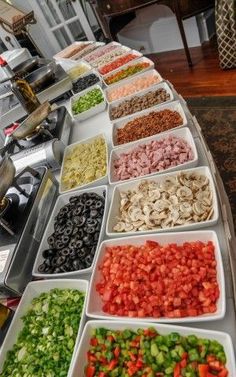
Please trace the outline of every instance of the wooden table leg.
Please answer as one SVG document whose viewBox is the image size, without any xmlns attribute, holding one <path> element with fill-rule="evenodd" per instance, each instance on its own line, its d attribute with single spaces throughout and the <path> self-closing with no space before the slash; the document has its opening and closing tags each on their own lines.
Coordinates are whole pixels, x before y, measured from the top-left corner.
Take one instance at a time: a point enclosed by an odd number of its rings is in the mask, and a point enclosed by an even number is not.
<svg viewBox="0 0 236 377">
<path fill-rule="evenodd" d="M 187 42 L 184 28 L 182 19 L 181 14 L 179 7 L 178 0 L 176 0 L 174 3 L 174 5 L 175 13 L 179 28 L 182 40 L 184 46 L 185 52 L 189 67 L 192 67 L 193 65 L 189 49 Z"/>
</svg>

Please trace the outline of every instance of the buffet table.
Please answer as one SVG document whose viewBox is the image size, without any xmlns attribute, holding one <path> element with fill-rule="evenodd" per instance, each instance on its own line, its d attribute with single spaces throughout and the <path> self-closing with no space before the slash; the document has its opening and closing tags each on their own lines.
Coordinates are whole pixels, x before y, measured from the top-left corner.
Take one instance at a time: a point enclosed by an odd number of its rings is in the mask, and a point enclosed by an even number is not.
<svg viewBox="0 0 236 377">
<path fill-rule="evenodd" d="M 231 212 L 227 196 L 220 176 L 196 118 L 192 116 L 184 99 L 176 92 L 171 83 L 167 82 L 173 94 L 173 101 L 179 101 L 184 111 L 187 122 L 186 127 L 191 131 L 198 154 L 198 167 L 205 166 L 209 168 L 214 182 L 219 210 L 219 217 L 216 224 L 208 227 L 195 227 L 192 232 L 203 230 L 216 232 L 219 243 L 219 248 L 223 261 L 223 267 L 224 273 L 219 282 L 221 289 L 220 293 L 221 307 L 217 309 L 223 313 L 220 319 L 214 320 L 214 312 L 211 319 L 201 315 L 199 320 L 194 318 L 160 318 L 150 317 L 143 323 L 141 317 L 122 318 L 125 322 L 116 321 L 116 315 L 111 318 L 100 309 L 99 315 L 91 315 L 90 309 L 94 299 L 96 307 L 98 300 L 96 291 L 89 291 L 90 279 L 94 280 L 95 273 L 90 268 L 91 273 L 85 274 L 82 270 L 62 273 L 56 273 L 55 278 L 52 274 L 44 276 L 44 280 L 40 282 L 36 281 L 28 285 L 23 296 L 15 317 L 0 353 L 0 366 L 6 355 L 6 351 L 10 349 L 16 340 L 16 335 L 22 327 L 21 315 L 25 314 L 31 300 L 42 292 L 48 292 L 53 288 L 63 289 L 70 288 L 79 290 L 87 295 L 85 304 L 89 318 L 85 314 L 85 308 L 83 308 L 78 334 L 74 346 L 74 351 L 68 374 L 69 377 L 84 377 L 82 370 L 86 363 L 86 355 L 89 345 L 89 337 L 92 329 L 99 327 L 109 327 L 114 330 L 128 328 L 135 330 L 139 328 L 153 326 L 157 330 L 167 333 L 169 327 L 172 332 L 184 331 L 183 334 L 190 335 L 195 332 L 197 336 L 215 339 L 224 344 L 228 359 L 229 377 L 234 377 L 236 372 L 235 365 L 235 356 L 232 350 L 236 351 L 236 285 L 235 276 L 236 266 L 235 251 L 236 243 Z M 57 106 L 64 105 L 74 119 L 70 136 L 69 145 L 99 135 L 103 134 L 106 140 L 108 148 L 108 157 L 112 150 L 112 128 L 107 109 L 85 120 L 77 120 L 72 112 L 71 101 L 63 99 Z M 101 229 L 98 243 L 107 240 L 112 240 L 105 227 L 109 215 L 108 213 L 112 206 L 112 197 L 116 184 L 109 184 L 107 174 L 97 185 L 94 181 L 84 188 L 98 191 L 100 195 L 104 189 L 103 185 L 107 186 L 107 193 L 104 214 L 105 222 Z M 53 228 L 53 218 L 47 225 L 33 270 L 33 274 L 36 279 L 43 276 L 37 271 L 42 259 L 42 251 Z M 148 239 L 155 237 L 158 241 L 158 236 L 167 237 L 167 241 L 172 232 L 167 229 L 163 232 L 159 232 L 152 229 L 151 233 L 147 232 Z M 73 190 L 59 196 L 64 204 L 68 202 L 68 198 L 73 197 Z M 116 238 L 124 244 L 126 237 L 131 234 L 118 233 Z M 218 333 L 218 330 L 230 334 L 232 339 L 233 347 L 227 335 Z M 169 369 L 167 376 L 182 376 L 179 374 L 173 374 L 173 369 Z M 93 368 L 85 376 L 92 377 L 96 374 Z M 161 178 L 162 174 L 157 174 L 143 179 Z M 55 176 L 60 183 L 60 171 L 56 171 Z M 97 342 L 90 340 L 90 346 L 96 346 Z M 53 210 L 63 208 L 57 203 Z M 177 174 L 181 169 L 181 165 L 173 172 Z M 97 260 L 100 250 L 95 252 L 95 260 Z M 191 234 L 191 230 L 187 229 L 185 235 Z M 107 322 L 94 321 L 101 318 Z M 63 282 L 63 277 L 71 279 Z M 131 183 L 137 183 L 140 177 Z M 164 326 L 159 322 L 169 323 Z M 180 326 L 187 326 L 183 331 Z M 66 329 L 69 334 L 74 331 Z M 163 133 L 164 138 L 169 131 Z M 157 377 L 165 375 L 157 373 Z M 99 374 L 99 376 L 106 376 L 106 374 Z M 44 329 L 46 336 L 48 330 Z M 154 111 L 158 111 L 157 106 Z"/>
</svg>

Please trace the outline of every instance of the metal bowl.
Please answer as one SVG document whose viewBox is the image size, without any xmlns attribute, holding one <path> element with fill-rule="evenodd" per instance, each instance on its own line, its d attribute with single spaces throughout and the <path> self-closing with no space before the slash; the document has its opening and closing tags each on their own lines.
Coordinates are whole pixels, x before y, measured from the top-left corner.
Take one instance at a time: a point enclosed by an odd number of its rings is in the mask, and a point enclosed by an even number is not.
<svg viewBox="0 0 236 377">
<path fill-rule="evenodd" d="M 33 58 L 28 59 L 25 61 L 17 65 L 13 70 L 16 73 L 20 75 L 32 72 L 34 70 L 37 68 L 38 68 L 38 59 L 37 57 L 33 57 Z"/>
<path fill-rule="evenodd" d="M 25 77 L 25 80 L 29 83 L 33 90 L 37 92 L 42 89 L 50 83 L 53 82 L 54 78 L 55 78 L 56 66 L 55 62 L 52 62 L 42 67 L 31 73 Z"/>
</svg>

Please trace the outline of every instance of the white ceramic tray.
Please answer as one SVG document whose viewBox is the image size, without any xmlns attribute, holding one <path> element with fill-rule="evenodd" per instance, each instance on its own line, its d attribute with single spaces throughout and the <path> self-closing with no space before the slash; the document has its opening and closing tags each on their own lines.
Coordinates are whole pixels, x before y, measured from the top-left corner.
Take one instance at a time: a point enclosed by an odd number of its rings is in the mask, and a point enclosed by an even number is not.
<svg viewBox="0 0 236 377">
<path fill-rule="evenodd" d="M 70 101 L 70 105 L 71 113 L 74 119 L 79 120 L 81 121 L 91 117 L 105 110 L 106 108 L 107 103 L 105 98 L 104 93 L 101 87 L 102 86 L 98 84 L 92 85 L 94 86 L 89 87 L 82 91 L 77 93 L 73 96 L 71 97 Z M 74 114 L 72 110 L 73 103 L 81 97 L 89 92 L 94 89 L 99 89 L 101 92 L 104 100 L 100 103 L 83 112 L 78 114 Z M 75 80 L 76 82 L 78 78 Z M 80 78 L 83 76 L 78 77 Z"/>
<path fill-rule="evenodd" d="M 118 319 L 116 320 L 144 321 L 172 323 L 181 323 L 209 321 L 220 319 L 224 317 L 226 308 L 225 297 L 225 283 L 221 252 L 217 236 L 215 232 L 210 230 L 205 231 L 185 232 L 169 233 L 154 235 L 145 235 L 121 238 L 103 241 L 100 246 L 96 259 L 95 264 L 90 283 L 86 311 L 86 316 L 95 318 L 111 320 Z M 212 241 L 215 247 L 215 257 L 217 264 L 217 279 L 220 291 L 220 296 L 217 302 L 217 308 L 216 312 L 193 317 L 192 316 L 180 318 L 168 318 L 162 317 L 158 318 L 152 317 L 136 318 L 131 318 L 127 316 L 117 316 L 106 313 L 102 310 L 103 303 L 99 294 L 96 290 L 96 286 L 101 280 L 101 271 L 98 269 L 104 259 L 105 253 L 107 247 L 127 245 L 144 245 L 147 240 L 155 241 L 161 245 L 174 244 L 180 245 L 186 242 L 200 241 L 205 242 Z"/>
<path fill-rule="evenodd" d="M 87 353 L 90 347 L 89 343 L 93 330 L 100 327 L 115 330 L 122 330 L 129 329 L 137 331 L 140 328 L 146 328 L 150 327 L 150 323 L 146 322 L 140 322 L 132 321 L 132 323 L 123 321 L 103 321 L 89 321 L 86 325 L 83 332 L 81 340 L 69 372 L 68 377 L 84 377 L 84 369 L 87 364 Z M 156 329 L 161 335 L 166 335 L 172 332 L 176 332 L 183 336 L 187 336 L 193 334 L 201 338 L 216 340 L 222 344 L 224 348 L 227 359 L 226 366 L 229 371 L 228 377 L 232 377 L 236 376 L 236 372 L 235 359 L 231 337 L 227 333 L 223 332 L 200 329 L 174 325 L 152 324 L 152 327 Z"/>
<path fill-rule="evenodd" d="M 85 77 L 90 75 L 93 74 L 97 77 L 99 81 L 96 81 L 98 82 L 90 86 L 85 89 L 82 90 L 87 90 L 89 88 L 91 89 L 97 85 L 99 85 L 102 89 L 103 83 L 101 79 L 96 70 L 92 70 L 86 73 L 87 74 L 82 75 L 72 82 L 74 82 L 75 83 L 82 78 L 86 78 Z M 76 92 L 76 94 L 72 88 L 73 95 L 76 95 L 82 92 L 83 91 Z"/>
<path fill-rule="evenodd" d="M 114 90 L 125 87 L 128 84 L 134 84 L 134 86 L 137 79 L 137 77 L 136 76 L 132 76 L 129 78 L 125 79 L 125 81 L 121 80 L 121 81 L 106 88 L 105 91 L 106 98 L 108 103 L 112 103 L 117 101 L 119 100 L 123 100 L 132 95 L 136 95 L 138 93 L 143 90 L 138 90 L 135 92 L 122 97 L 116 100 L 110 100 L 109 98 L 109 94 Z M 139 73 L 139 78 L 144 78 L 144 79 L 150 76 L 156 76 L 159 81 L 145 89 L 148 89 L 162 82 L 164 80 L 163 79 L 159 73 L 154 69 L 152 69 L 147 71 Z"/>
<path fill-rule="evenodd" d="M 112 71 L 113 72 L 109 73 L 108 74 L 103 76 L 103 79 L 105 86 L 110 87 L 118 83 L 111 84 L 107 84 L 106 81 L 106 79 L 125 68 L 127 68 L 140 63 L 149 63 L 149 66 L 145 68 L 141 71 L 131 75 L 126 78 L 119 80 L 118 82 L 124 82 L 124 80 L 128 79 L 136 76 L 140 74 L 138 73 L 142 73 L 152 69 L 154 69 L 154 62 L 151 60 L 145 57 L 141 57 L 141 58 L 135 60 L 128 63 L 124 66 Z"/>
<path fill-rule="evenodd" d="M 132 143 L 126 144 L 123 146 L 113 149 L 110 155 L 109 164 L 109 175 L 108 173 L 109 184 L 113 185 L 119 183 L 127 181 L 135 180 L 139 179 L 143 177 L 149 177 L 154 175 L 166 173 L 172 171 L 182 170 L 186 168 L 192 168 L 198 165 L 198 154 L 193 137 L 188 127 L 183 127 L 178 129 L 174 130 L 168 131 L 164 134 L 159 134 L 143 139 L 137 141 Z M 153 141 L 157 141 L 165 139 L 170 136 L 177 137 L 185 140 L 192 149 L 193 156 L 192 160 L 176 166 L 157 172 L 152 173 L 134 178 L 123 180 L 116 180 L 114 173 L 114 160 L 116 160 L 124 153 L 130 152 L 135 148 L 141 145 L 144 145 Z"/>
<path fill-rule="evenodd" d="M 159 106 L 173 101 L 174 100 L 174 96 L 169 86 L 166 82 L 161 82 L 161 83 L 154 85 L 151 87 L 143 90 L 135 94 L 130 95 L 122 99 L 109 103 L 108 110 L 108 114 L 111 122 L 113 123 L 122 120 L 124 120 L 130 116 L 135 115 L 141 111 L 133 112 L 135 113 L 131 114 L 118 118 L 114 119 L 111 118 L 111 110 L 115 108 L 124 102 L 130 100 L 135 97 L 141 97 L 147 94 L 147 93 L 154 92 L 160 89 L 164 89 L 169 95 L 170 99 L 164 102 L 162 102 L 158 104 L 150 106 L 149 108 L 151 108 L 155 106 Z"/>
<path fill-rule="evenodd" d="M 85 45 L 89 46 L 94 43 L 93 41 L 89 41 L 79 42 L 76 41 L 52 57 L 56 60 L 61 58 L 66 59 L 73 60 L 73 58 L 79 53 L 76 53 L 69 57 L 70 58 L 68 58 L 64 56 L 71 52 L 72 52 L 75 47 L 78 46 Z M 84 49 L 80 51 L 84 51 L 86 49 Z"/>
<path fill-rule="evenodd" d="M 87 296 L 88 287 L 88 283 L 86 280 L 68 279 L 62 279 L 58 280 L 42 281 L 33 282 L 29 283 L 26 288 L 19 304 L 16 311 L 7 334 L 3 343 L 0 349 L 0 373 L 1 373 L 5 358 L 7 353 L 13 346 L 17 340 L 19 334 L 23 327 L 23 322 L 21 318 L 26 314 L 30 307 L 31 303 L 34 298 L 39 296 L 42 292 L 48 292 L 54 288 L 63 289 L 76 289 L 85 292 L 85 299 L 79 327 L 72 357 L 71 362 L 73 361 L 80 339 L 85 323 L 85 311 Z"/>
<path fill-rule="evenodd" d="M 63 194 L 58 197 L 55 204 L 40 244 L 34 265 L 32 275 L 37 278 L 51 279 L 60 278 L 73 278 L 78 277 L 82 275 L 88 274 L 92 272 L 94 267 L 96 255 L 98 251 L 100 244 L 104 237 L 106 220 L 108 207 L 108 191 L 107 186 L 100 186 L 82 190 L 77 190 L 72 193 Z M 39 273 L 38 270 L 39 265 L 43 263 L 44 259 L 42 255 L 43 251 L 49 248 L 47 240 L 50 235 L 54 233 L 54 221 L 60 209 L 67 204 L 68 204 L 70 197 L 80 195 L 84 193 L 91 193 L 94 192 L 103 197 L 103 191 L 106 195 L 105 198 L 105 202 L 104 213 L 102 222 L 98 241 L 96 251 L 94 256 L 92 265 L 88 268 L 81 270 L 70 272 L 50 274 L 43 273 Z"/>
<path fill-rule="evenodd" d="M 106 184 L 108 181 L 108 148 L 106 138 L 104 134 L 98 134 L 96 135 L 91 137 L 77 142 L 69 145 L 65 148 L 64 152 L 62 165 L 60 173 L 59 188 L 59 192 L 60 194 L 72 192 L 76 190 L 88 187 L 93 187 L 99 185 Z M 106 166 L 107 166 L 106 173 L 103 177 L 97 179 L 92 182 L 75 187 L 74 188 L 69 190 L 65 190 L 62 183 L 62 177 L 64 170 L 64 168 L 65 160 L 69 152 L 74 149 L 74 147 L 79 145 L 80 144 L 91 144 L 95 139 L 99 138 L 100 137 L 104 138 L 104 139 L 106 143 L 106 157 L 107 155 Z"/>
<path fill-rule="evenodd" d="M 96 49 L 91 51 L 90 50 L 90 45 L 83 50 L 79 52 L 80 53 L 74 55 L 72 58 L 74 61 L 79 61 L 81 59 L 85 59 L 86 56 L 92 52 L 96 51 L 99 48 L 103 47 L 106 44 L 103 42 L 96 42 L 92 44 L 95 45 L 96 45 Z"/>
<path fill-rule="evenodd" d="M 153 107 L 134 114 L 126 117 L 125 119 L 117 120 L 118 121 L 112 123 L 112 147 L 115 148 L 121 145 L 129 144 L 130 143 L 121 144 L 117 144 L 117 129 L 123 128 L 127 123 L 133 120 L 149 114 L 153 112 L 157 112 L 162 111 L 167 109 L 173 111 L 177 111 L 180 115 L 182 118 L 182 124 L 179 126 L 165 131 L 157 134 L 163 135 L 167 132 L 173 129 L 177 129 L 179 128 L 187 125 L 187 120 L 182 106 L 179 101 L 174 101 L 169 103 L 153 106 Z M 143 139 L 138 139 L 141 140 Z"/>
<path fill-rule="evenodd" d="M 141 181 L 153 181 L 159 183 L 170 177 L 174 177 L 182 171 L 172 172 L 159 175 L 154 175 L 149 178 L 141 178 L 138 180 L 119 184 L 115 186 L 112 197 L 111 204 L 109 210 L 107 222 L 106 231 L 107 236 L 114 238 L 119 237 L 131 235 L 158 233 L 174 231 L 194 230 L 209 226 L 213 226 L 217 223 L 219 216 L 218 205 L 214 182 L 209 168 L 207 166 L 195 167 L 197 168 L 183 170 L 183 172 L 194 172 L 198 174 L 202 174 L 206 176 L 209 180 L 210 187 L 213 195 L 213 206 L 214 212 L 212 218 L 209 220 L 196 223 L 187 224 L 183 225 L 179 225 L 171 228 L 156 228 L 146 231 L 140 231 L 136 232 L 132 231 L 128 232 L 115 232 L 113 229 L 117 222 L 117 217 L 120 213 L 120 193 L 137 188 Z"/>
<path fill-rule="evenodd" d="M 119 69 L 123 69 L 127 66 L 132 62 L 136 61 L 136 60 L 141 58 L 144 55 L 138 51 L 134 50 L 129 50 L 131 51 L 128 51 L 124 54 L 121 56 L 115 57 L 117 58 L 113 60 L 113 62 L 120 58 L 120 57 L 124 58 L 126 56 L 130 54 L 132 54 L 136 55 L 136 57 L 128 62 L 115 69 L 114 69 L 108 73 L 104 74 L 101 73 L 100 70 L 101 69 L 105 66 L 110 64 L 111 62 L 105 64 L 101 66 L 98 67 L 100 68 L 97 68 L 99 74 L 103 77 L 108 76 L 106 75 L 113 74 L 115 72 L 121 70 Z"/>
<path fill-rule="evenodd" d="M 100 56 L 102 56 L 106 54 L 107 46 L 115 46 L 116 48 L 123 47 L 119 42 L 109 42 L 111 43 L 105 45 L 101 47 L 100 46 L 99 52 L 103 52 L 104 53 Z M 93 57 L 96 50 L 88 54 L 85 58 L 86 61 L 90 63 L 91 62 L 98 59 L 95 56 L 95 58 Z"/>
<path fill-rule="evenodd" d="M 91 65 L 96 69 L 105 64 L 103 63 L 102 64 L 102 59 L 105 57 L 109 59 L 109 62 L 107 64 L 112 62 L 118 58 L 128 53 L 131 49 L 129 47 L 123 46 L 118 46 L 119 48 L 113 50 L 107 53 L 106 53 L 102 56 L 90 62 Z M 121 54 L 118 56 L 113 57 L 111 56 L 114 50 L 121 50 Z"/>
</svg>

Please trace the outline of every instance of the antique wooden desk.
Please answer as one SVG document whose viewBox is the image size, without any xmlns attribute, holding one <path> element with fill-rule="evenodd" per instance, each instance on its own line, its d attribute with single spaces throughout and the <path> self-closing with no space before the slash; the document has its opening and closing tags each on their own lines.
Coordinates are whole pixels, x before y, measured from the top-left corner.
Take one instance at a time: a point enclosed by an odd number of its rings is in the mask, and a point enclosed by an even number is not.
<svg viewBox="0 0 236 377">
<path fill-rule="evenodd" d="M 183 20 L 196 15 L 210 8 L 214 7 L 215 1 L 213 0 L 143 0 L 145 1 L 137 0 L 89 0 L 99 21 L 105 35 L 109 40 L 117 40 L 117 33 L 131 20 L 135 17 L 135 11 L 143 7 L 156 3 L 166 5 L 171 8 L 175 15 L 177 20 L 187 59 L 189 66 L 193 65 L 189 50 L 183 25 Z"/>
</svg>

